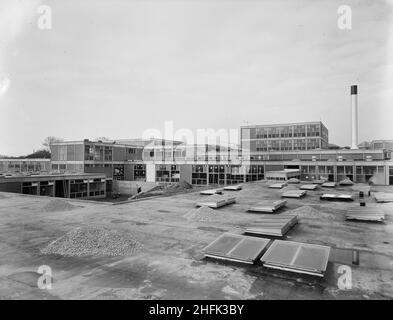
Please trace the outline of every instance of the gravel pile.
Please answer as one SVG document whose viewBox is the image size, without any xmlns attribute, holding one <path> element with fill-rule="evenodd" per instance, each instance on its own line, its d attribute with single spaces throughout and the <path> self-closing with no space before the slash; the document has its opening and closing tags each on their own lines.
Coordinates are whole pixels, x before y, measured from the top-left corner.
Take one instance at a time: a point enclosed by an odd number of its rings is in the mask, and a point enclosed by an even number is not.
<svg viewBox="0 0 393 320">
<path fill-rule="evenodd" d="M 321 219 L 326 219 L 330 220 L 335 218 L 334 217 L 328 213 L 322 212 L 310 206 L 302 206 L 295 209 L 286 212 L 286 214 L 294 214 L 298 216 L 300 218 Z"/>
<path fill-rule="evenodd" d="M 168 195 L 173 195 L 184 192 L 188 192 L 186 191 L 193 188 L 193 186 L 192 185 L 184 181 L 183 181 L 175 183 L 158 185 L 144 192 L 135 195 L 128 199 L 135 199 L 149 197 L 153 196 Z"/>
<path fill-rule="evenodd" d="M 354 184 L 347 176 L 346 178 L 340 181 L 339 184 L 340 185 L 345 186 L 350 185 L 354 185 Z"/>
<path fill-rule="evenodd" d="M 209 222 L 215 220 L 216 216 L 216 211 L 210 207 L 202 206 L 201 207 L 193 209 L 186 213 L 183 217 L 189 221 Z"/>
<path fill-rule="evenodd" d="M 41 254 L 57 254 L 65 256 L 131 256 L 141 251 L 142 245 L 135 237 L 125 232 L 114 230 L 110 230 L 103 227 L 80 227 L 72 230 L 63 236 L 52 242 L 48 246 L 41 250 Z"/>
<path fill-rule="evenodd" d="M 190 184 L 185 181 L 181 181 L 179 182 L 167 184 L 164 184 L 156 186 L 146 192 L 165 191 L 171 191 L 186 190 L 191 189 L 193 188 L 191 184 Z"/>
<path fill-rule="evenodd" d="M 181 189 L 183 190 L 192 189 L 192 185 L 188 183 L 185 181 L 181 181 L 173 184 L 168 185 L 167 188 L 168 189 Z"/>
<path fill-rule="evenodd" d="M 300 180 L 296 178 L 290 178 L 288 181 L 289 184 L 296 184 L 300 183 Z"/>
<path fill-rule="evenodd" d="M 43 211 L 48 212 L 67 211 L 74 210 L 72 209 L 80 208 L 80 206 L 77 206 L 70 203 L 64 200 L 58 199 L 53 199 L 43 206 Z"/>
</svg>

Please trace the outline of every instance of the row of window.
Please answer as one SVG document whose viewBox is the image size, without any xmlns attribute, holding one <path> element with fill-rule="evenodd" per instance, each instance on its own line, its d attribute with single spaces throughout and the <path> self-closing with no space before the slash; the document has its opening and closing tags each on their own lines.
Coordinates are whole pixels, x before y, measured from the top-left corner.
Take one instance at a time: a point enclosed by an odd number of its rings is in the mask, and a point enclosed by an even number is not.
<svg viewBox="0 0 393 320">
<path fill-rule="evenodd" d="M 111 161 L 113 160 L 113 156 L 114 148 L 112 147 L 107 146 L 89 145 L 85 145 L 84 158 L 85 160 L 94 161 Z M 126 153 L 131 154 L 136 154 L 137 149 L 135 148 L 126 148 Z M 119 160 L 123 160 L 125 159 L 121 159 Z"/>
<path fill-rule="evenodd" d="M 57 170 L 55 171 L 60 170 L 66 170 L 66 164 L 52 164 L 52 170 Z"/>
<path fill-rule="evenodd" d="M 361 182 L 366 182 L 373 176 L 377 174 L 384 176 L 385 172 L 384 166 L 354 166 L 335 166 L 316 166 L 309 165 L 300 167 L 301 179 L 304 180 L 312 180 L 322 178 L 328 178 L 329 181 L 334 181 L 335 177 L 339 180 L 349 177 L 352 181 Z M 194 166 L 192 177 L 192 183 L 195 184 L 206 185 L 208 179 L 210 184 L 235 184 L 242 183 L 244 180 L 249 181 L 255 181 L 264 179 L 264 168 L 260 165 L 251 165 L 246 168 L 247 175 L 238 174 L 207 173 L 203 171 L 204 166 Z M 393 180 L 393 167 L 389 167 L 389 185 Z M 270 168 L 269 166 L 268 171 L 278 170 L 283 168 Z"/>
<path fill-rule="evenodd" d="M 278 161 L 290 161 L 294 160 L 303 161 L 354 161 L 377 160 L 384 160 L 384 154 L 365 154 L 361 153 L 357 154 L 323 154 L 317 153 L 313 154 L 289 153 L 283 153 L 279 154 L 249 155 L 250 160 L 255 160 Z"/>
<path fill-rule="evenodd" d="M 333 173 L 339 174 L 350 175 L 354 174 L 354 166 L 336 166 L 336 171 L 334 170 L 334 166 L 317 166 L 310 165 L 306 166 L 300 166 L 300 172 L 303 173 L 316 174 L 314 173 L 325 174 L 335 174 Z M 386 172 L 383 166 L 355 166 L 356 174 L 359 175 L 366 175 L 383 174 Z"/>
<path fill-rule="evenodd" d="M 70 198 L 84 198 L 89 196 L 90 197 L 101 196 L 105 195 L 105 191 L 103 190 L 99 190 L 101 191 L 96 191 L 84 192 L 70 193 Z"/>
<path fill-rule="evenodd" d="M 175 165 L 159 165 L 156 170 L 156 181 L 161 182 L 179 182 L 180 178 L 180 170 L 179 166 Z"/>
<path fill-rule="evenodd" d="M 261 140 L 255 141 L 255 147 L 247 141 L 243 141 L 243 148 L 247 150 L 250 149 L 251 152 L 258 151 L 264 152 L 271 151 L 281 151 L 285 150 L 289 151 L 294 150 L 309 150 L 321 148 L 321 143 L 322 143 L 320 139 L 292 139 L 288 140 Z"/>
<path fill-rule="evenodd" d="M 214 174 L 200 173 L 192 173 L 192 184 L 201 185 L 206 185 L 209 180 L 209 184 L 228 185 L 239 184 L 243 183 L 246 178 L 246 182 L 252 181 L 263 180 L 265 175 L 261 174 L 245 174 L 247 175 L 239 174 L 220 174 L 212 173 Z"/>
<path fill-rule="evenodd" d="M 84 158 L 85 160 L 94 161 L 112 161 L 113 157 L 113 149 L 112 147 L 92 145 L 85 145 L 85 154 Z"/>
<path fill-rule="evenodd" d="M 0 172 L 38 172 L 42 170 L 44 169 L 40 166 L 39 165 L 37 166 L 32 165 L 26 166 L 14 165 L 16 166 L 2 167 L 0 168 Z"/>
<path fill-rule="evenodd" d="M 301 137 L 306 137 L 321 136 L 321 128 L 320 124 L 310 124 L 306 125 L 296 125 L 277 127 L 268 127 L 246 128 L 242 129 L 242 138 L 245 139 L 255 138 L 259 139 L 276 138 Z M 327 134 L 327 130 L 323 130 L 323 135 Z"/>
<path fill-rule="evenodd" d="M 174 152 L 174 154 L 166 153 L 164 157 L 164 155 L 153 150 L 143 153 L 143 160 L 148 161 L 153 161 L 151 160 L 160 161 L 169 161 L 167 162 L 176 161 L 186 160 L 195 161 L 226 161 L 231 159 L 235 160 L 239 158 L 239 151 L 237 150 L 234 152 L 229 153 L 225 151 L 226 152 L 218 152 L 214 151 L 199 153 L 190 152 L 188 153 L 184 151 L 178 153 Z"/>
<path fill-rule="evenodd" d="M 318 137 L 320 136 L 320 132 L 306 132 L 297 132 L 291 133 L 293 132 L 286 132 L 288 133 L 284 133 L 278 134 L 280 133 L 272 134 L 256 134 L 255 137 L 257 139 L 263 139 L 278 138 L 282 138 L 301 137 Z"/>
</svg>

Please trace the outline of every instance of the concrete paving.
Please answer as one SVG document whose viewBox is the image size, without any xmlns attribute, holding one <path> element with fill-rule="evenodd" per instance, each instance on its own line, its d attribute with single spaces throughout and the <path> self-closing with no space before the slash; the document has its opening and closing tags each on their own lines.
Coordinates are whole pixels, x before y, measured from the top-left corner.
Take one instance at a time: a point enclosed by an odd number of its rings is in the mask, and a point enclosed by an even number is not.
<svg viewBox="0 0 393 320">
<path fill-rule="evenodd" d="M 42 209 L 52 198 L 0 193 L 0 299 L 389 299 L 393 298 L 393 203 L 375 203 L 374 197 L 365 197 L 367 206 L 373 205 L 382 209 L 386 215 L 385 223 L 374 223 L 345 221 L 345 212 L 348 206 L 359 205 L 357 194 L 353 203 L 319 201 L 320 194 L 329 192 L 320 187 L 300 199 L 287 199 L 287 206 L 277 214 L 287 214 L 294 210 L 299 216 L 299 224 L 288 232 L 286 239 L 296 241 L 327 245 L 333 248 L 325 277 L 321 279 L 285 272 L 268 270 L 259 264 L 247 265 L 220 262 L 205 259 L 201 250 L 212 241 L 224 232 L 242 233 L 242 228 L 260 220 L 260 214 L 247 212 L 249 205 L 265 200 L 279 200 L 282 192 L 293 189 L 299 189 L 299 185 L 290 185 L 280 190 L 269 189 L 266 182 L 243 184 L 243 190 L 223 192 L 236 197 L 237 203 L 215 210 L 209 219 L 197 219 L 195 214 L 188 214 L 194 209 L 194 204 L 205 197 L 195 192 L 116 205 L 66 200 L 76 206 L 73 210 L 48 212 Z M 50 243 L 76 227 L 93 225 L 128 231 L 134 235 L 145 247 L 138 255 L 129 257 L 67 257 L 56 255 L 44 255 L 39 252 Z M 36 272 L 41 265 L 51 266 L 53 282 L 51 290 L 37 288 L 37 281 L 41 275 Z M 348 265 L 352 272 L 351 289 L 343 290 L 338 287 L 339 265 Z M 359 250 L 360 265 L 352 265 L 352 249 Z M 356 193 L 349 187 L 337 187 L 335 193 Z M 372 187 L 372 191 L 393 192 L 393 187 Z"/>
</svg>

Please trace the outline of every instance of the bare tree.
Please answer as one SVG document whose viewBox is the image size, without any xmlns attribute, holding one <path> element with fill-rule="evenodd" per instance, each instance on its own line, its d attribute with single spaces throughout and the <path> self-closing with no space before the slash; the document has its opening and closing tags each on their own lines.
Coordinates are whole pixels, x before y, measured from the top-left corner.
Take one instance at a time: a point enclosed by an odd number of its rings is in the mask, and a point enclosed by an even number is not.
<svg viewBox="0 0 393 320">
<path fill-rule="evenodd" d="M 112 139 L 105 137 L 99 137 L 95 139 L 97 141 L 110 142 L 114 141 Z"/>
<path fill-rule="evenodd" d="M 42 144 L 46 149 L 49 149 L 50 148 L 50 144 L 58 142 L 60 142 L 65 141 L 61 138 L 58 138 L 53 136 L 49 136 L 47 137 L 46 137 Z"/>
</svg>

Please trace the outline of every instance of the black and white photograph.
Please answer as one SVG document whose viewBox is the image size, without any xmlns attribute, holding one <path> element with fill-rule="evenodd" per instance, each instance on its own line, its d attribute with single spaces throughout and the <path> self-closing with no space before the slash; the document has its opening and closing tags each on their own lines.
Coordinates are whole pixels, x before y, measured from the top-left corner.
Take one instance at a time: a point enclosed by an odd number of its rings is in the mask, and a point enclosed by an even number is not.
<svg viewBox="0 0 393 320">
<path fill-rule="evenodd" d="M 238 319 L 250 313 L 249 302 L 263 308 L 263 300 L 393 300 L 393 0 L 0 0 L 0 300 L 101 300 L 143 302 L 142 316 L 158 319 L 224 317 Z"/>
</svg>

